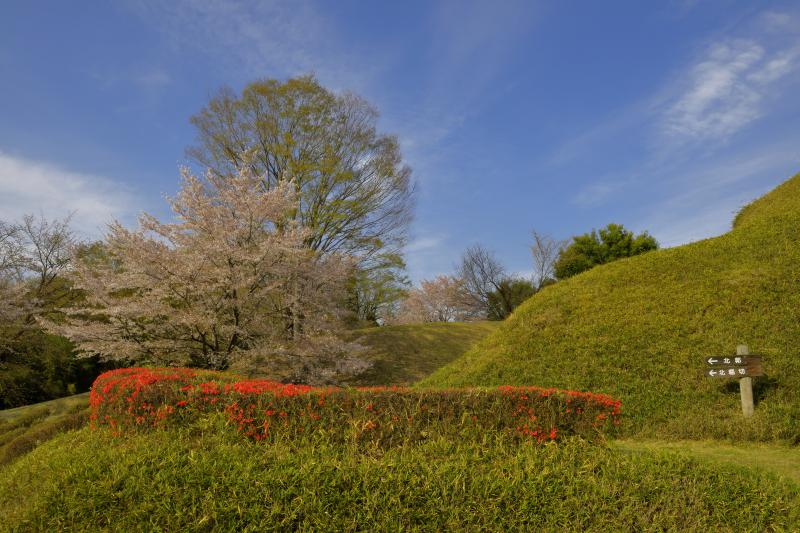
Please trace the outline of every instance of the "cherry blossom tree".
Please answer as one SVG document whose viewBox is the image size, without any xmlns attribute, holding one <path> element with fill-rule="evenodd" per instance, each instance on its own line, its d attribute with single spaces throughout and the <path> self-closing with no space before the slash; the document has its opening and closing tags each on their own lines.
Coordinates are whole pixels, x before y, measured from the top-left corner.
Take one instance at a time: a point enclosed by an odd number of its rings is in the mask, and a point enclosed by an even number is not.
<svg viewBox="0 0 800 533">
<path fill-rule="evenodd" d="M 402 323 L 443 322 L 462 321 L 476 318 L 475 308 L 461 278 L 441 275 L 431 280 L 422 280 L 419 287 L 410 290 L 406 298 L 402 301 L 395 322 Z"/>
<path fill-rule="evenodd" d="M 292 181 L 286 181 L 265 189 L 263 180 L 245 166 L 237 175 L 222 177 L 210 172 L 202 180 L 184 169 L 181 189 L 175 198 L 168 199 L 175 216 L 173 222 L 163 222 L 148 214 L 140 215 L 138 230 L 125 229 L 118 221 L 110 225 L 104 242 L 92 251 L 85 248 L 75 254 L 74 268 L 68 276 L 76 288 L 86 293 L 82 305 L 67 309 L 64 324 L 49 323 L 49 327 L 74 341 L 83 355 L 148 363 L 225 369 L 247 357 L 256 357 L 273 371 L 290 379 L 319 380 L 324 368 L 342 368 L 343 344 L 331 333 L 337 329 L 345 280 L 353 267 L 349 258 L 341 254 L 319 254 L 304 244 L 308 232 L 291 217 L 298 201 Z"/>
</svg>

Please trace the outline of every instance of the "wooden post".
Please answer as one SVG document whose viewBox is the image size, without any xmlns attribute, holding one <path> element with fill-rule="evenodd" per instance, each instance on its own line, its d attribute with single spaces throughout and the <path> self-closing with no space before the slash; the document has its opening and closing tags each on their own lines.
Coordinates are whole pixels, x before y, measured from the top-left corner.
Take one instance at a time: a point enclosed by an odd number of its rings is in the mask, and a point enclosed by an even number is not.
<svg viewBox="0 0 800 533">
<path fill-rule="evenodd" d="M 752 381 L 752 377 L 744 377 L 740 379 L 740 390 L 742 409 L 745 417 L 752 417 L 754 412 Z M 748 346 L 744 345 L 739 345 L 737 348 L 737 355 L 748 356 L 749 352 Z"/>
</svg>

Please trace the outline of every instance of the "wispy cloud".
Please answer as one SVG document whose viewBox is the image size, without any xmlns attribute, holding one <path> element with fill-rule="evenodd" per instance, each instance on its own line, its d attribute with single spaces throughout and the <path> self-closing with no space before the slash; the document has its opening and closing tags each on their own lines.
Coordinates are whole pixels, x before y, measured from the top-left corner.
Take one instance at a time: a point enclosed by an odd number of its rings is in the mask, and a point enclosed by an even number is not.
<svg viewBox="0 0 800 533">
<path fill-rule="evenodd" d="M 447 274 L 452 272 L 454 267 L 453 258 L 457 257 L 457 253 L 453 248 L 448 235 L 441 233 L 423 231 L 406 246 L 405 252 L 408 269 L 412 281 L 417 282 L 422 279 L 429 279 L 441 274 Z"/>
<path fill-rule="evenodd" d="M 519 0 L 512 0 L 498 3 L 475 0 L 452 0 L 439 3 L 433 12 L 430 22 L 432 39 L 429 45 L 429 75 L 420 81 L 421 93 L 418 100 L 407 109 L 397 113 L 396 121 L 400 127 L 404 148 L 426 166 L 434 167 L 440 153 L 440 144 L 445 143 L 472 118 L 480 114 L 486 104 L 499 97 L 509 88 L 496 83 L 512 57 L 518 42 L 529 32 L 536 21 L 536 3 Z"/>
<path fill-rule="evenodd" d="M 761 46 L 751 41 L 715 44 L 704 59 L 691 68 L 689 88 L 665 114 L 664 126 L 668 134 L 698 138 L 725 138 L 739 130 L 743 126 L 760 116 L 759 104 L 761 96 L 756 83 L 748 83 L 748 79 L 755 73 L 757 66 L 761 64 L 765 52 Z"/>
<path fill-rule="evenodd" d="M 163 68 L 159 66 L 148 66 L 143 68 L 129 67 L 118 68 L 92 69 L 87 73 L 98 85 L 102 89 L 108 90 L 117 87 L 122 84 L 127 85 L 133 85 L 145 91 L 152 92 L 163 88 L 169 85 L 173 81 L 171 75 Z"/>
<path fill-rule="evenodd" d="M 454 133 L 462 128 L 469 116 L 478 112 L 488 91 L 498 94 L 503 91 L 493 82 L 506 66 L 516 44 L 533 23 L 533 3 L 522 0 L 512 0 L 498 4 L 475 0 L 452 0 L 439 3 L 430 12 L 430 20 L 420 21 L 431 28 L 422 41 L 410 48 L 407 42 L 389 39 L 368 47 L 353 45 L 339 21 L 327 15 L 325 8 L 312 0 L 247 2 L 238 0 L 177 0 L 170 2 L 147 0 L 130 0 L 126 2 L 139 17 L 160 30 L 174 48 L 184 53 L 204 55 L 229 78 L 284 77 L 312 72 L 327 86 L 337 90 L 353 90 L 370 99 L 382 112 L 382 125 L 400 138 L 402 148 L 418 177 L 441 176 L 441 159 L 447 155 L 444 146 Z M 423 64 L 426 72 L 411 90 L 399 94 L 387 85 L 395 80 L 396 65 L 412 60 Z"/>
<path fill-rule="evenodd" d="M 767 147 L 758 145 L 746 152 L 714 158 L 703 165 L 692 165 L 681 170 L 679 178 L 668 179 L 662 176 L 666 186 L 663 199 L 647 208 L 651 212 L 642 218 L 638 225 L 651 231 L 664 246 L 673 246 L 721 234 L 730 229 L 732 220 L 739 209 L 775 186 L 777 180 L 785 179 L 800 170 L 800 136 L 783 142 L 771 144 Z"/>
<path fill-rule="evenodd" d="M 597 170 L 607 176 L 583 185 L 571 199 L 579 207 L 594 207 L 615 199 L 625 201 L 648 194 L 653 200 L 642 204 L 641 209 L 652 211 L 642 216 L 636 225 L 652 232 L 667 245 L 675 245 L 721 233 L 729 227 L 734 213 L 741 205 L 800 169 L 800 138 L 793 132 L 780 129 L 780 119 L 769 132 L 754 133 L 760 119 L 776 119 L 784 112 L 797 113 L 797 101 L 790 97 L 800 81 L 800 13 L 765 12 L 740 26 L 710 38 L 672 75 L 642 98 L 608 115 L 608 119 L 585 129 L 583 133 L 563 143 L 549 162 L 551 166 L 580 165 L 582 161 L 593 160 L 597 154 L 614 150 L 631 162 Z"/>
<path fill-rule="evenodd" d="M 612 197 L 614 193 L 624 188 L 631 181 L 615 180 L 610 181 L 602 181 L 589 184 L 581 189 L 572 199 L 573 204 L 583 207 L 592 207 L 604 204 Z"/>
<path fill-rule="evenodd" d="M 680 142 L 704 142 L 725 141 L 765 115 L 769 111 L 767 103 L 785 90 L 784 79 L 800 71 L 800 39 L 797 31 L 788 31 L 786 26 L 797 25 L 800 19 L 796 14 L 767 11 L 757 17 L 755 21 L 736 35 L 718 38 L 709 44 L 688 67 L 681 79 L 666 91 L 674 93 L 661 116 L 661 127 L 664 135 Z"/>
<path fill-rule="evenodd" d="M 124 220 L 132 217 L 131 206 L 136 205 L 132 193 L 117 182 L 96 176 L 70 171 L 48 163 L 13 156 L 0 152 L 0 218 L 9 221 L 17 220 L 25 214 L 43 214 L 49 218 L 60 217 L 74 213 L 73 226 L 83 237 L 96 238 L 102 234 L 106 224 L 116 218 Z"/>
<path fill-rule="evenodd" d="M 408 244 L 405 249 L 409 253 L 421 252 L 435 249 L 441 245 L 445 240 L 443 236 L 427 236 L 415 239 Z"/>
<path fill-rule="evenodd" d="M 343 88 L 354 88 L 354 81 L 362 76 L 365 65 L 358 62 L 343 49 L 335 28 L 308 0 L 291 1 L 266 0 L 258 2 L 202 0 L 177 0 L 169 2 L 160 2 L 149 0 L 131 0 L 128 4 L 142 18 L 162 31 L 176 48 L 206 54 L 220 70 L 253 77 L 274 76 L 289 76 L 314 72 L 329 84 Z"/>
<path fill-rule="evenodd" d="M 725 140 L 764 114 L 762 102 L 775 83 L 796 68 L 797 50 L 792 49 L 769 53 L 760 43 L 750 40 L 740 40 L 714 44 L 700 61 L 690 67 L 688 87 L 666 111 L 663 117 L 663 126 L 667 135 L 704 141 L 713 140 Z"/>
<path fill-rule="evenodd" d="M 157 89 L 169 85 L 172 81 L 170 74 L 165 69 L 159 68 L 153 68 L 140 72 L 132 76 L 133 81 L 140 86 L 147 89 Z"/>
</svg>

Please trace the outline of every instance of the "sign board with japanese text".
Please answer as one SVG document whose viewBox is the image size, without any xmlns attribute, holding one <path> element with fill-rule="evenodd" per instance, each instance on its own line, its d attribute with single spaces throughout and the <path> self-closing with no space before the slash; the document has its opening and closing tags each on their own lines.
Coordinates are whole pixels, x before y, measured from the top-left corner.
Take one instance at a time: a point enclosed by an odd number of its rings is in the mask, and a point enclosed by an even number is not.
<svg viewBox="0 0 800 533">
<path fill-rule="evenodd" d="M 715 378 L 739 378 L 763 376 L 761 356 L 740 355 L 734 356 L 711 356 L 706 358 L 705 361 L 710 368 L 705 371 L 705 376 Z"/>
<path fill-rule="evenodd" d="M 752 417 L 754 413 L 754 405 L 752 381 L 753 377 L 764 376 L 761 356 L 751 355 L 747 345 L 738 345 L 736 355 L 714 356 L 705 356 L 705 362 L 709 368 L 704 371 L 705 376 L 715 378 L 739 379 L 742 410 L 745 417 Z"/>
<path fill-rule="evenodd" d="M 761 361 L 761 356 L 753 355 L 744 356 L 739 355 L 735 356 L 711 356 L 706 358 L 706 363 L 710 366 L 751 366 L 755 364 L 760 365 Z"/>
</svg>

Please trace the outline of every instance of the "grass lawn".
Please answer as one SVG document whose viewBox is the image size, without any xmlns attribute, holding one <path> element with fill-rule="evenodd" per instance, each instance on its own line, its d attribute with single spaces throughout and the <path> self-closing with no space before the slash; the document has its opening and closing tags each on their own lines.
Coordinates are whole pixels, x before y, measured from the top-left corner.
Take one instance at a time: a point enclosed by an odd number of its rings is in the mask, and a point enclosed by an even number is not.
<svg viewBox="0 0 800 533">
<path fill-rule="evenodd" d="M 634 452 L 645 452 L 664 451 L 677 453 L 707 463 L 713 463 L 737 466 L 769 472 L 794 482 L 800 486 L 800 448 L 794 447 L 757 443 L 739 444 L 732 444 L 713 441 L 684 441 L 668 442 L 653 440 L 636 441 L 632 440 L 620 440 L 611 444 L 618 449 Z"/>
<path fill-rule="evenodd" d="M 628 449 L 569 440 L 556 444 L 519 446 L 492 439 L 465 442 L 434 438 L 424 444 L 364 452 L 341 446 L 315 446 L 302 442 L 265 445 L 250 443 L 212 418 L 187 428 L 151 431 L 121 438 L 87 428 L 65 433 L 0 470 L 0 513 L 4 518 L 1 528 L 33 530 L 192 531 L 225 530 L 257 531 L 294 529 L 328 531 L 417 529 L 422 530 L 559 530 L 614 531 L 678 529 L 691 530 L 793 530 L 800 526 L 800 491 L 798 485 L 757 469 L 744 469 L 680 453 L 642 448 L 633 453 Z"/>
</svg>

